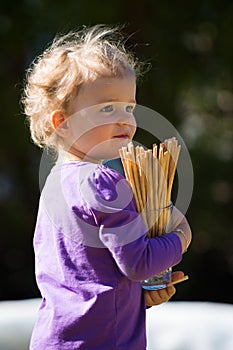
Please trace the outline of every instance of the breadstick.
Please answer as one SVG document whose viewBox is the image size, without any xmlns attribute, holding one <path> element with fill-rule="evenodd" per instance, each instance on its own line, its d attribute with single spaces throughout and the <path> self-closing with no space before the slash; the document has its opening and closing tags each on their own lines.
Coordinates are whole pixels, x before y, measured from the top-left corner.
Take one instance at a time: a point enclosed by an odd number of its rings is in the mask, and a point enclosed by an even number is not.
<svg viewBox="0 0 233 350">
<path fill-rule="evenodd" d="M 123 167 L 123 169 L 125 173 L 127 179 L 129 178 L 129 174 L 128 170 L 127 163 L 126 155 L 127 149 L 126 147 L 122 147 L 119 151 Z"/>
<path fill-rule="evenodd" d="M 137 211 L 140 212 L 140 207 L 138 195 L 136 186 L 137 186 L 135 182 L 133 171 L 132 163 L 131 158 L 129 152 L 126 153 L 127 157 L 127 161 L 128 175 L 129 176 L 128 179 L 130 180 L 128 180 L 131 186 L 135 199 L 136 203 Z"/>
<path fill-rule="evenodd" d="M 143 207 L 143 209 L 146 204 L 147 196 L 147 190 L 145 174 L 145 153 L 143 148 L 141 146 L 140 148 L 139 157 L 139 161 L 140 179 L 142 197 Z"/>
<path fill-rule="evenodd" d="M 188 275 L 184 276 L 184 277 L 172 282 L 170 282 L 174 285 L 180 283 L 189 279 L 189 276 Z"/>
<path fill-rule="evenodd" d="M 128 143 L 128 148 L 124 147 L 120 150 L 120 155 L 126 177 L 132 188 L 136 203 L 138 212 L 140 212 L 148 229 L 148 236 L 153 237 L 160 235 L 166 232 L 166 227 L 170 217 L 170 212 L 169 207 L 171 199 L 171 193 L 180 150 L 180 145 L 178 145 L 177 139 L 173 137 L 169 139 L 164 140 L 164 143 L 160 143 L 159 147 L 154 144 L 152 150 L 144 150 L 144 148 L 137 146 L 135 149 L 133 143 Z"/>
<path fill-rule="evenodd" d="M 154 209 L 153 190 L 152 169 L 153 171 L 152 164 L 152 150 L 147 150 L 146 153 L 146 157 L 148 165 L 147 171 L 148 171 L 147 175 L 148 187 L 148 221 L 150 230 L 151 230 L 153 225 L 154 219 L 153 211 Z"/>
<path fill-rule="evenodd" d="M 149 226 L 149 225 L 147 217 L 147 209 L 148 191 L 148 187 L 146 173 L 146 161 L 145 152 L 143 148 L 144 147 L 140 147 L 139 158 L 137 158 L 141 161 L 139 161 L 140 179 L 141 192 L 143 209 L 143 218 L 148 228 Z"/>
<path fill-rule="evenodd" d="M 157 235 L 158 221 L 159 215 L 158 211 L 159 203 L 159 197 L 158 178 L 158 166 L 157 149 L 157 145 L 153 145 L 153 177 L 154 195 L 154 210 L 155 214 L 153 226 L 153 231 L 155 231 L 155 235 Z"/>
</svg>

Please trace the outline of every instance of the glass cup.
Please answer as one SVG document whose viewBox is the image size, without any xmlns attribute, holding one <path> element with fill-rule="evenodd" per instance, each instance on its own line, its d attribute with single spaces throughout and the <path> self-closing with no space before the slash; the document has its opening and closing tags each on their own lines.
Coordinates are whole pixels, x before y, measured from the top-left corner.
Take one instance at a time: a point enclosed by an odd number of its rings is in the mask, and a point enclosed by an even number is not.
<svg viewBox="0 0 233 350">
<path fill-rule="evenodd" d="M 141 282 L 141 285 L 143 289 L 150 290 L 157 290 L 161 289 L 166 288 L 167 282 L 171 282 L 171 280 L 172 268 L 170 267 L 161 273 L 149 279 L 147 279 Z"/>
<path fill-rule="evenodd" d="M 167 282 L 171 282 L 172 267 L 169 267 L 169 268 L 159 274 L 152 277 L 148 279 L 143 280 L 141 283 L 142 288 L 148 290 L 157 290 L 161 289 L 166 288 Z M 171 202 L 169 206 L 163 208 L 158 210 L 156 216 L 161 215 L 162 211 L 164 215 L 165 212 L 166 214 L 166 211 L 169 211 L 169 216 L 167 216 L 168 220 L 172 212 L 173 207 L 173 203 Z M 158 222 L 156 222 L 158 226 L 159 226 Z M 158 213 L 159 211 L 159 215 Z"/>
</svg>

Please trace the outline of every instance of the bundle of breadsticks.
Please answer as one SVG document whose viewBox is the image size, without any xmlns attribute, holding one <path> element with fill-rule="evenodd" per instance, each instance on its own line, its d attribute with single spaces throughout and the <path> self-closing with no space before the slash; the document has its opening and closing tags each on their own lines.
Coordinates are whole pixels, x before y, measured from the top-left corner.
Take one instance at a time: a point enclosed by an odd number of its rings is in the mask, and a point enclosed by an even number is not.
<svg viewBox="0 0 233 350">
<path fill-rule="evenodd" d="M 120 155 L 126 178 L 131 186 L 136 201 L 137 211 L 141 213 L 148 230 L 148 236 L 153 237 L 164 234 L 170 218 L 171 210 L 171 196 L 174 178 L 181 147 L 178 144 L 177 138 L 173 137 L 174 138 L 167 139 L 158 145 L 154 144 L 152 149 L 145 149 L 141 146 L 134 146 L 132 142 L 126 147 L 122 147 L 120 150 Z"/>
</svg>

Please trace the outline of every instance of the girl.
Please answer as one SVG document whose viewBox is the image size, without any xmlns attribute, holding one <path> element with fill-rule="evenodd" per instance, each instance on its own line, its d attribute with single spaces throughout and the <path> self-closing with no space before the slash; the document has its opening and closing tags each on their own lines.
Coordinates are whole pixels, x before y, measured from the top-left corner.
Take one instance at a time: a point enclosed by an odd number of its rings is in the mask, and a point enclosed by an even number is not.
<svg viewBox="0 0 233 350">
<path fill-rule="evenodd" d="M 133 113 L 136 102 L 136 79 L 139 73 L 137 61 L 131 54 L 127 53 L 120 41 L 116 37 L 116 31 L 102 26 L 98 26 L 66 35 L 55 40 L 52 44 L 33 64 L 28 73 L 23 101 L 30 125 L 32 139 L 38 146 L 51 148 L 59 153 L 57 163 L 49 175 L 41 195 L 34 239 L 37 283 L 43 298 L 31 340 L 30 350 L 78 349 L 107 350 L 142 350 L 146 348 L 145 324 L 145 308 L 166 301 L 174 294 L 175 290 L 171 283 L 166 289 L 156 292 L 142 292 L 140 281 L 150 277 L 178 263 L 191 240 L 190 228 L 185 218 L 180 222 L 178 230 L 154 239 L 148 239 L 144 223 L 137 211 L 131 190 L 125 179 L 117 172 L 101 164 L 104 159 L 112 159 L 119 156 L 118 150 L 132 140 L 136 130 L 136 125 Z M 180 278 L 183 273 L 179 273 L 173 278 Z"/>
</svg>

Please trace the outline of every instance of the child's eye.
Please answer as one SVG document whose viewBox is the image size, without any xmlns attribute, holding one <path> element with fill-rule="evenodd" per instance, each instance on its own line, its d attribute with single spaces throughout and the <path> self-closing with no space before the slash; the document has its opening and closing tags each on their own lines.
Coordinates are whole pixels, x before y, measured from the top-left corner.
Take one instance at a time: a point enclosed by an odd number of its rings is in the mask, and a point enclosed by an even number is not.
<svg viewBox="0 0 233 350">
<path fill-rule="evenodd" d="M 114 111 L 113 110 L 113 105 L 108 105 L 104 107 L 101 109 L 101 112 L 106 112 L 106 113 Z"/>
<path fill-rule="evenodd" d="M 128 105 L 130 106 L 126 106 L 126 112 L 131 113 L 133 113 L 135 106 L 133 105 Z"/>
</svg>

